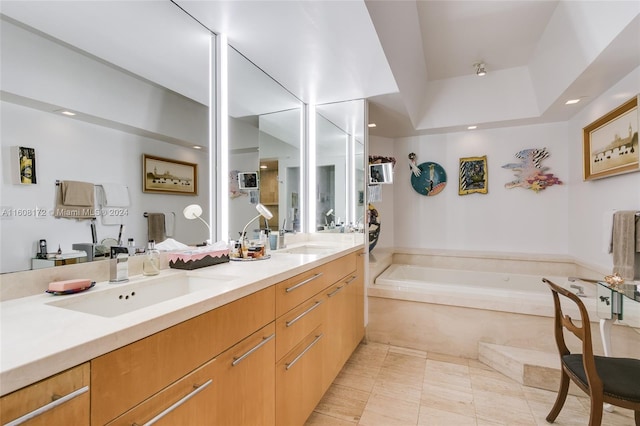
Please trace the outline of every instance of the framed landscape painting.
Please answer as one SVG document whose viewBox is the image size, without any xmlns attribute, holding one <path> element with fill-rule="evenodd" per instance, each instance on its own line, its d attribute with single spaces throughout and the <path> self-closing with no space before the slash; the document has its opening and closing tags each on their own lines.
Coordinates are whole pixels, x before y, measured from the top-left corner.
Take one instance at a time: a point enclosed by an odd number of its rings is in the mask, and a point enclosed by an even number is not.
<svg viewBox="0 0 640 426">
<path fill-rule="evenodd" d="M 587 126 L 583 130 L 584 180 L 592 180 L 640 170 L 640 153 L 638 147 L 638 128 L 639 124 L 638 105 L 638 97 L 636 96 Z"/>
<path fill-rule="evenodd" d="M 185 195 L 197 195 L 198 191 L 197 164 L 143 154 L 143 192 L 150 193 L 180 194 Z"/>
</svg>

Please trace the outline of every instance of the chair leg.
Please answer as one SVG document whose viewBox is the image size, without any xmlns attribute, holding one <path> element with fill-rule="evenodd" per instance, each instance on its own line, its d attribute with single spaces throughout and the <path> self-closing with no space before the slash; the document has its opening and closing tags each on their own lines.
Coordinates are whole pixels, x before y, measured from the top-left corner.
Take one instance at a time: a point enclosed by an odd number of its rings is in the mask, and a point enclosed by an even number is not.
<svg viewBox="0 0 640 426">
<path fill-rule="evenodd" d="M 590 411 L 589 426 L 600 426 L 602 421 L 603 411 L 603 402 L 601 398 L 594 397 L 594 395 L 591 395 L 590 402 Z"/>
<path fill-rule="evenodd" d="M 561 367 L 561 378 L 560 385 L 555 403 L 551 410 L 547 416 L 546 421 L 550 423 L 554 422 L 561 410 L 565 402 L 568 392 L 570 381 L 569 377 L 565 371 Z"/>
</svg>

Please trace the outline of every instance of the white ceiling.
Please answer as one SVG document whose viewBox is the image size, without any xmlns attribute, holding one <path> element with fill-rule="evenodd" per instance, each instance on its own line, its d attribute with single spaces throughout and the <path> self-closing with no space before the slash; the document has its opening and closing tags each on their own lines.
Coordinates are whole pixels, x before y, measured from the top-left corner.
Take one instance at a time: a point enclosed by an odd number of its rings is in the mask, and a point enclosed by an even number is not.
<svg viewBox="0 0 640 426">
<path fill-rule="evenodd" d="M 392 137 L 465 130 L 471 124 L 484 128 L 566 120 L 618 80 L 640 65 L 640 1 L 564 1 L 534 0 L 491 1 L 477 0 L 435 1 L 431 0 L 241 1 L 207 1 L 175 0 L 179 5 L 213 31 L 226 33 L 230 43 L 305 102 L 318 104 L 360 98 L 370 99 L 369 119 L 378 125 L 369 133 Z M 473 63 L 485 62 L 489 74 L 483 78 L 476 77 Z M 583 98 L 580 104 L 568 108 L 563 102 L 574 97 Z"/>
<path fill-rule="evenodd" d="M 469 123 L 488 128 L 566 119 L 640 64 L 640 1 L 559 1 L 513 1 L 351 0 L 238 1 L 174 0 L 175 5 L 167 1 L 16 1 L 1 1 L 1 12 L 143 77 L 206 104 L 208 100 L 207 50 L 208 40 L 204 26 L 217 33 L 226 33 L 230 44 L 304 102 L 319 104 L 365 98 L 370 100 L 369 116 L 378 126 L 369 133 L 390 137 L 464 130 Z M 476 78 L 473 62 L 485 61 L 489 75 Z M 564 106 L 565 99 L 580 96 L 584 101 L 571 107 Z M 184 9 L 203 25 L 187 18 L 178 8 Z M 143 38 L 144 45 L 131 42 Z M 165 22 L 158 32 L 157 21 Z"/>
</svg>

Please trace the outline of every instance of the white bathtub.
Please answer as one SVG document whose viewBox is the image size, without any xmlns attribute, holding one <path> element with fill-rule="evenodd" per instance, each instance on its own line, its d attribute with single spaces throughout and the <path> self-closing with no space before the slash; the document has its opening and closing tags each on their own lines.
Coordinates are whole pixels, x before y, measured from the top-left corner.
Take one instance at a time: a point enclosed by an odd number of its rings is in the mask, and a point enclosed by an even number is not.
<svg viewBox="0 0 640 426">
<path fill-rule="evenodd" d="M 553 303 L 551 293 L 547 285 L 542 282 L 543 275 L 531 275 L 497 272 L 490 272 L 437 268 L 404 264 L 393 264 L 375 279 L 375 283 L 369 294 L 412 301 L 532 315 L 553 316 Z M 579 285 L 587 296 L 581 299 L 589 311 L 591 321 L 597 321 L 595 298 L 596 289 L 594 285 L 578 281 L 570 282 L 567 277 L 550 276 L 546 275 L 544 277 L 555 283 L 567 288 L 574 292 L 579 291 L 570 285 Z M 568 312 L 575 318 L 579 318 L 572 306 L 567 306 Z"/>
</svg>

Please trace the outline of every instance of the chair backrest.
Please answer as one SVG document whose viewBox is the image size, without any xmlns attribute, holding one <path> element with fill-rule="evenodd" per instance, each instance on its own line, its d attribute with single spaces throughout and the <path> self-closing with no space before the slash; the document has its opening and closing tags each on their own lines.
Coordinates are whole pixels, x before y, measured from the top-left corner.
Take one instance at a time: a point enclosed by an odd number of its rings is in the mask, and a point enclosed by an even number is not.
<svg viewBox="0 0 640 426">
<path fill-rule="evenodd" d="M 584 368 L 590 387 L 601 387 L 602 383 L 600 378 L 597 373 L 593 352 L 590 321 L 588 313 L 581 299 L 572 292 L 552 282 L 545 278 L 541 280 L 548 285 L 551 290 L 553 296 L 555 311 L 554 331 L 556 343 L 561 357 L 571 353 L 565 342 L 564 335 L 564 329 L 568 330 L 581 340 L 582 344 L 582 355 Z M 559 295 L 571 301 L 576 305 L 580 314 L 580 326 L 576 325 L 570 316 L 563 313 Z"/>
</svg>

